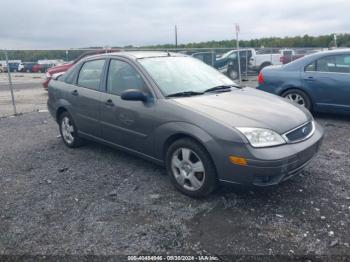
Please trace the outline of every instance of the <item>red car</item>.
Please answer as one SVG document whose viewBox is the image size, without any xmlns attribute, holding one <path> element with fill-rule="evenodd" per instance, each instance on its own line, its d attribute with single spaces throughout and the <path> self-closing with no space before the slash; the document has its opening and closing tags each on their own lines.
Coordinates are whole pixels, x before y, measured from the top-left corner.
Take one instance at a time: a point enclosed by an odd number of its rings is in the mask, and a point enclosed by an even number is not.
<svg viewBox="0 0 350 262">
<path fill-rule="evenodd" d="M 44 83 L 43 84 L 44 89 L 47 90 L 48 90 L 48 86 L 49 82 L 55 74 L 58 74 L 63 73 L 69 70 L 72 66 L 78 62 L 83 58 L 89 56 L 103 53 L 107 53 L 116 52 L 120 51 L 120 49 L 110 49 L 106 50 L 102 49 L 101 50 L 97 50 L 83 53 L 83 54 L 73 61 L 65 64 L 56 66 L 51 68 L 47 70 L 46 75 L 46 79 Z"/>
</svg>

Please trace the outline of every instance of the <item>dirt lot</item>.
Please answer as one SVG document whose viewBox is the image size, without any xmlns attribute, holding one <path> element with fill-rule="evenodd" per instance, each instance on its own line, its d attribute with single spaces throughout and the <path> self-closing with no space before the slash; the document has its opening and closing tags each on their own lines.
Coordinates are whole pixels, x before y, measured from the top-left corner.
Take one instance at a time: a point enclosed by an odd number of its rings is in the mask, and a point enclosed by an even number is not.
<svg viewBox="0 0 350 262">
<path fill-rule="evenodd" d="M 207 199 L 195 200 L 184 196 L 174 190 L 162 168 L 133 156 L 107 147 L 92 143 L 75 150 L 66 148 L 58 137 L 58 128 L 47 112 L 32 112 L 20 116 L 0 119 L 0 254 L 95 254 L 102 255 L 125 254 L 187 254 L 294 255 L 350 255 L 350 233 L 349 229 L 350 213 L 350 146 L 350 121 L 344 117 L 332 116 L 316 116 L 325 129 L 326 134 L 321 152 L 306 169 L 304 173 L 275 188 L 260 190 L 250 188 L 224 187 Z"/>
<path fill-rule="evenodd" d="M 225 255 L 231 254 L 246 255 L 350 255 L 349 217 L 350 213 L 350 147 L 350 121 L 345 117 L 330 115 L 319 115 L 315 117 L 326 129 L 326 136 L 320 153 L 301 175 L 277 187 L 263 190 L 237 187 L 223 187 L 207 199 L 193 200 L 175 191 L 162 168 L 125 153 L 98 144 L 90 143 L 81 148 L 73 150 L 66 148 L 58 137 L 58 127 L 45 110 L 47 95 L 41 86 L 44 74 L 18 74 L 12 74 L 18 111 L 25 114 L 15 117 L 0 118 L 0 254 L 91 254 L 104 255 L 127 254 L 202 254 Z M 10 116 L 13 112 L 6 74 L 0 74 L 0 116 Z M 256 86 L 256 77 L 251 77 L 245 85 Z"/>
</svg>

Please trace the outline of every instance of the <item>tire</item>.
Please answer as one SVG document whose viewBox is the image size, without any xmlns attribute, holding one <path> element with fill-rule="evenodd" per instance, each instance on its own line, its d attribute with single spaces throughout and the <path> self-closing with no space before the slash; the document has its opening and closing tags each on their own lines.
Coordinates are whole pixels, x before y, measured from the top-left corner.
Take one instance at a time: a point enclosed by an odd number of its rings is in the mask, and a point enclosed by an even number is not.
<svg viewBox="0 0 350 262">
<path fill-rule="evenodd" d="M 197 142 L 189 138 L 184 138 L 176 141 L 172 144 L 169 147 L 166 154 L 166 166 L 167 172 L 170 177 L 171 181 L 175 187 L 177 189 L 184 194 L 194 198 L 198 198 L 207 196 L 217 188 L 218 183 L 215 166 L 206 150 Z M 195 167 L 198 171 L 196 172 L 192 171 Z M 184 156 L 185 153 L 188 157 Z"/>
<path fill-rule="evenodd" d="M 266 63 L 263 63 L 260 67 L 258 71 L 260 73 L 261 70 L 266 67 L 272 65 L 272 64 L 268 62 L 264 62 Z"/>
<path fill-rule="evenodd" d="M 238 79 L 239 76 L 237 71 L 233 69 L 229 69 L 227 73 L 227 75 L 230 79 L 234 80 Z"/>
<path fill-rule="evenodd" d="M 300 106 L 304 106 L 306 108 L 310 111 L 311 111 L 312 107 L 311 101 L 309 97 L 304 91 L 297 89 L 289 89 L 281 95 L 283 97 L 287 99 L 300 105 Z"/>
<path fill-rule="evenodd" d="M 61 136 L 62 139 L 65 145 L 71 148 L 75 148 L 80 146 L 83 144 L 83 140 L 79 137 L 76 126 L 75 125 L 72 116 L 66 111 L 59 116 L 59 128 Z M 67 129 L 71 127 L 71 130 Z M 68 125 L 68 126 L 65 125 L 69 124 Z"/>
</svg>

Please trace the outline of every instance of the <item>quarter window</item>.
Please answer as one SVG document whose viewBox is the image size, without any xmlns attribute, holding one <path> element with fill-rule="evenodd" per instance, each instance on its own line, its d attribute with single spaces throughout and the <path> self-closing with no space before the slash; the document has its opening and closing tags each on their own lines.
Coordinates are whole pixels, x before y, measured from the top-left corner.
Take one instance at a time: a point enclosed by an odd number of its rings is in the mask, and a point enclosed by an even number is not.
<svg viewBox="0 0 350 262">
<path fill-rule="evenodd" d="M 312 72 L 316 71 L 316 62 L 314 62 L 306 66 L 305 71 L 308 72 Z"/>
<path fill-rule="evenodd" d="M 81 69 L 79 73 L 78 80 L 78 86 L 79 86 L 95 90 L 99 90 L 100 82 L 103 68 L 105 60 L 95 60 L 91 61 L 85 62 Z"/>
<path fill-rule="evenodd" d="M 129 64 L 123 61 L 114 59 L 111 60 L 108 72 L 107 87 L 107 92 L 112 94 L 119 95 L 124 91 L 130 89 L 136 89 L 145 91 L 146 87 L 144 82 L 140 74 L 136 70 L 136 69 Z"/>
</svg>

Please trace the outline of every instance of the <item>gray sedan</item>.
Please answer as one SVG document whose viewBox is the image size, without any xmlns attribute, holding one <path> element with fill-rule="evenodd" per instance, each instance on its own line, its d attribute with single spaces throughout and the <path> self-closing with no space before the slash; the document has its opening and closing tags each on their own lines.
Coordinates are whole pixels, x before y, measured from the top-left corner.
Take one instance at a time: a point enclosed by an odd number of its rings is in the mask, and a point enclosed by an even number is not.
<svg viewBox="0 0 350 262">
<path fill-rule="evenodd" d="M 56 80 L 50 81 L 48 107 L 52 115 L 58 123 L 63 141 L 70 148 L 79 146 L 87 139 L 103 143 L 130 152 L 159 164 L 164 165 L 175 187 L 183 193 L 193 197 L 205 196 L 214 190 L 220 182 L 260 186 L 275 185 L 301 172 L 319 149 L 324 132 L 307 110 L 280 97 L 250 88 L 240 88 L 231 80 L 211 67 L 198 60 L 184 55 L 164 52 L 120 52 L 89 57 L 81 61 Z"/>
</svg>

